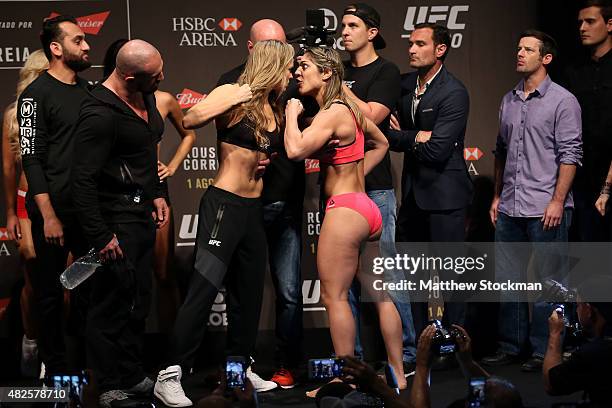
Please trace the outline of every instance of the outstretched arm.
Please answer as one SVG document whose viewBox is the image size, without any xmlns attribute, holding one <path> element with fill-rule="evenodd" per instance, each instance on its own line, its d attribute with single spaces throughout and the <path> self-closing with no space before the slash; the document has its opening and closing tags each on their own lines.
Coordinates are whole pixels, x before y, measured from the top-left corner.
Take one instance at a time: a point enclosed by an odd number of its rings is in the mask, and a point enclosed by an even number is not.
<svg viewBox="0 0 612 408">
<path fill-rule="evenodd" d="M 185 129 L 194 129 L 204 126 L 217 117 L 225 113 L 234 106 L 247 101 L 251 99 L 252 95 L 249 85 L 245 84 L 241 86 L 237 84 L 226 84 L 216 88 L 204 99 L 190 109 L 184 116 L 182 123 Z"/>
</svg>

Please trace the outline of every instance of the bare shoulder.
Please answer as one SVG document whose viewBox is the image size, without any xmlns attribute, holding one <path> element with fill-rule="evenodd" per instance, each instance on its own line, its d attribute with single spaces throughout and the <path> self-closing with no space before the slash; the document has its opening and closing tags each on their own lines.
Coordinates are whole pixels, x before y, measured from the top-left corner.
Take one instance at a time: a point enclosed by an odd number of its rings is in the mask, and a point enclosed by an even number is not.
<svg viewBox="0 0 612 408">
<path fill-rule="evenodd" d="M 174 96 L 168 92 L 159 90 L 155 90 L 155 97 L 158 104 L 167 104 L 174 100 Z"/>
<path fill-rule="evenodd" d="M 314 117 L 327 122 L 337 123 L 341 122 L 345 115 L 349 113 L 349 109 L 345 105 L 338 103 L 334 103 L 326 109 L 318 111 L 320 112 Z"/>
</svg>

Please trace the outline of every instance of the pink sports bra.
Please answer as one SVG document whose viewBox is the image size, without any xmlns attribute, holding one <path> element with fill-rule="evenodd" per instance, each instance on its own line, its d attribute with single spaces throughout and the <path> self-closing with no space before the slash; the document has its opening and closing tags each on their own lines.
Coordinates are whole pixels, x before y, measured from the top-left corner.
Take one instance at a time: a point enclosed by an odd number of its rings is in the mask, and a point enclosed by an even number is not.
<svg viewBox="0 0 612 408">
<path fill-rule="evenodd" d="M 357 122 L 355 115 L 347 104 L 341 101 L 334 101 L 333 103 L 345 104 L 351 113 L 356 130 L 355 139 L 347 145 L 335 147 L 334 151 L 320 156 L 319 159 L 320 163 L 333 165 L 342 164 L 358 161 L 364 158 L 364 135 L 363 131 Z"/>
</svg>

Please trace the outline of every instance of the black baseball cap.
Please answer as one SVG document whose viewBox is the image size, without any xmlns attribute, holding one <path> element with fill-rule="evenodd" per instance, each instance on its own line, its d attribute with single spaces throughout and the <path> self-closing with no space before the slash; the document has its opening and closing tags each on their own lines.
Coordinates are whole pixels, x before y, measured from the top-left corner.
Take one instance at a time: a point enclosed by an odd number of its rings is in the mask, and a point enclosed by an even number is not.
<svg viewBox="0 0 612 408">
<path fill-rule="evenodd" d="M 380 32 L 381 19 L 379 13 L 372 7 L 364 3 L 353 3 L 346 7 L 343 15 L 349 14 L 358 17 L 364 21 L 368 27 L 375 28 L 379 30 L 373 41 L 374 49 L 382 49 L 386 47 L 386 43 Z"/>
</svg>

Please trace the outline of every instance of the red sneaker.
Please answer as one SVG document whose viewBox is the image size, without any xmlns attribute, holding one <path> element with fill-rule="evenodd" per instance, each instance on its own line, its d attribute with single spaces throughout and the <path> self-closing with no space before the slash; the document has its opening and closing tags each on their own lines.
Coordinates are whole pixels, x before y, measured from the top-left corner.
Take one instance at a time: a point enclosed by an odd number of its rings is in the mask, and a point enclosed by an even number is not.
<svg viewBox="0 0 612 408">
<path fill-rule="evenodd" d="M 286 389 L 290 389 L 295 386 L 295 382 L 293 377 L 290 371 L 281 367 L 280 369 L 275 372 L 270 381 L 277 383 L 281 388 Z"/>
</svg>

